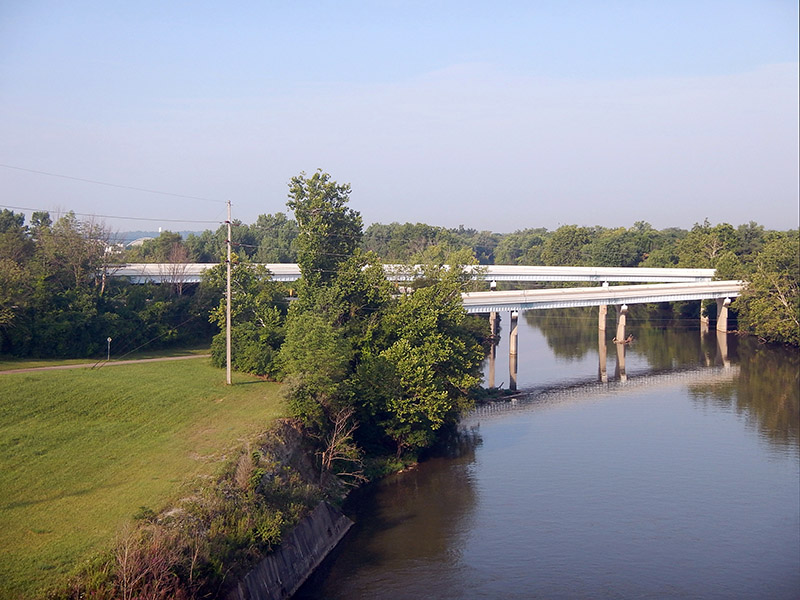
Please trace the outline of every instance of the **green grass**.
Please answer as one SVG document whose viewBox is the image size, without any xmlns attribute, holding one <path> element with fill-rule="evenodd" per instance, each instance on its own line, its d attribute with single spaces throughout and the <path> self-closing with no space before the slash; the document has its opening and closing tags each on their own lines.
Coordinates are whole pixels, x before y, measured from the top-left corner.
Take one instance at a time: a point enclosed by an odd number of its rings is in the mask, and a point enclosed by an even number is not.
<svg viewBox="0 0 800 600">
<path fill-rule="evenodd" d="M 68 359 L 23 359 L 0 355 L 0 371 L 29 368 L 66 365 L 86 364 L 100 362 L 105 362 L 105 356 Z M 149 351 L 141 351 L 117 357 L 111 356 L 112 363 L 118 360 L 129 360 L 206 354 L 210 352 L 208 345 L 204 345 L 196 348 L 164 349 Z"/>
<path fill-rule="evenodd" d="M 272 420 L 285 413 L 276 384 L 234 373 L 234 386 L 225 386 L 224 371 L 211 367 L 208 358 L 184 361 L 128 365 L 99 370 L 81 369 L 0 375 L 0 598 L 31 597 L 45 588 L 63 581 L 68 573 L 92 555 L 110 548 L 119 529 L 143 506 L 157 510 L 196 488 L 201 478 L 217 472 L 227 453 L 267 428 Z"/>
</svg>

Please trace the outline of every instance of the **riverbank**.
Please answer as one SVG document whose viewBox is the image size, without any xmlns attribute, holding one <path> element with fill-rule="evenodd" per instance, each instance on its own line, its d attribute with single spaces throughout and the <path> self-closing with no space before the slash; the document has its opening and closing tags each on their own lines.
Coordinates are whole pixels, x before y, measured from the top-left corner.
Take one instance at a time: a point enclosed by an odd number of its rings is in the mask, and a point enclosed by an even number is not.
<svg viewBox="0 0 800 600">
<path fill-rule="evenodd" d="M 357 523 L 316 576 L 298 592 L 296 600 L 363 600 L 385 597 L 401 600 L 420 598 L 606 598 L 749 597 L 796 598 L 798 586 L 798 489 L 798 353 L 789 349 L 763 346 L 730 336 L 728 357 L 717 352 L 717 335 L 701 336 L 696 330 L 648 329 L 637 323 L 637 344 L 626 347 L 625 376 L 615 363 L 620 356 L 609 353 L 608 382 L 599 377 L 596 321 L 552 320 L 534 315 L 520 321 L 519 382 L 530 398 L 481 406 L 463 424 L 467 435 L 452 453 L 426 460 L 402 475 L 388 477 L 346 502 L 345 513 Z"/>
<path fill-rule="evenodd" d="M 43 371 L 0 375 L 3 400 L 0 410 L 0 548 L 0 599 L 43 597 L 48 589 L 63 587 L 70 574 L 111 550 L 123 524 L 195 493 L 194 489 L 213 480 L 244 443 L 254 440 L 276 418 L 286 415 L 278 385 L 235 372 L 233 386 L 225 386 L 224 376 L 205 359 L 121 365 L 112 369 Z"/>
<path fill-rule="evenodd" d="M 320 473 L 315 466 L 309 441 L 295 421 L 278 418 L 267 432 L 232 455 L 219 475 L 202 481 L 184 497 L 158 511 L 142 511 L 135 522 L 118 536 L 114 548 L 78 573 L 67 587 L 50 595 L 57 598 L 109 598 L 124 597 L 159 598 L 225 597 L 237 589 L 249 590 L 247 574 L 267 556 L 281 557 L 281 541 L 289 539 L 288 547 L 295 547 L 302 540 L 304 562 L 277 560 L 283 567 L 272 570 L 289 591 L 297 588 L 346 531 L 348 523 L 328 502 L 339 503 L 346 493 L 346 486 L 334 476 Z M 242 598 L 270 598 L 274 595 L 249 595 L 245 592 Z"/>
</svg>

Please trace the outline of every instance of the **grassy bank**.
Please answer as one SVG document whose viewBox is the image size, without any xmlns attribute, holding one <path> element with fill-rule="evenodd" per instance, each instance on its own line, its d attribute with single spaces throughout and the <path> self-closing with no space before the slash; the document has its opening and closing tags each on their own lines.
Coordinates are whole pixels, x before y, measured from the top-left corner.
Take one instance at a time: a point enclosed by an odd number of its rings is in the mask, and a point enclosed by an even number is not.
<svg viewBox="0 0 800 600">
<path fill-rule="evenodd" d="M 105 362 L 105 356 L 70 359 L 17 358 L 0 354 L 0 371 L 30 368 L 38 368 L 52 366 L 87 364 L 96 364 L 101 365 Z M 206 345 L 195 348 L 164 349 L 154 350 L 145 350 L 116 357 L 112 355 L 110 363 L 120 360 L 131 360 L 198 355 L 208 354 L 210 348 Z"/>
<path fill-rule="evenodd" d="M 143 506 L 157 509 L 186 492 L 188 482 L 215 472 L 228 451 L 259 432 L 283 412 L 277 385 L 234 373 L 234 386 L 224 386 L 224 373 L 210 366 L 207 358 L 186 361 L 119 366 L 112 369 L 51 371 L 1 375 L 0 385 L 0 598 L 27 596 L 58 582 L 88 556 L 110 547 L 118 530 Z"/>
</svg>

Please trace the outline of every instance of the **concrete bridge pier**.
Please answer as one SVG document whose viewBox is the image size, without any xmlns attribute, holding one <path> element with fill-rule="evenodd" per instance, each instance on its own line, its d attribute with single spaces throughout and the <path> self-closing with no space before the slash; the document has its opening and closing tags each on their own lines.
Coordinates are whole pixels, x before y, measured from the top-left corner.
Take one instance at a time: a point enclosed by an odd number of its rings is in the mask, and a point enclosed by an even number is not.
<svg viewBox="0 0 800 600">
<path fill-rule="evenodd" d="M 700 326 L 701 334 L 709 332 L 709 318 L 707 313 L 704 313 L 703 305 L 703 301 L 701 299 L 700 304 L 700 312 L 699 310 L 700 318 Z"/>
<path fill-rule="evenodd" d="M 516 391 L 517 389 L 518 358 L 516 354 L 509 356 L 509 390 Z"/>
<path fill-rule="evenodd" d="M 615 344 L 616 348 L 616 353 L 617 359 L 615 371 L 615 375 L 622 383 L 627 381 L 626 369 L 625 365 L 626 345 L 622 343 Z"/>
<path fill-rule="evenodd" d="M 727 333 L 728 329 L 728 308 L 731 303 L 731 298 L 717 298 L 717 321 L 716 330 L 719 332 L 723 332 Z"/>
<path fill-rule="evenodd" d="M 493 339 L 497 335 L 499 328 L 499 314 L 495 311 L 491 311 L 489 315 L 490 328 L 490 332 Z M 490 282 L 490 291 L 496 291 L 496 283 L 494 280 Z"/>
<path fill-rule="evenodd" d="M 498 332 L 499 328 L 499 322 L 498 313 L 493 311 L 489 315 L 490 333 L 492 337 L 496 336 Z"/>
<path fill-rule="evenodd" d="M 618 306 L 618 315 L 616 335 L 615 340 L 620 343 L 625 340 L 626 320 L 628 309 L 627 303 L 620 306 Z"/>
<path fill-rule="evenodd" d="M 607 346 L 605 338 L 605 333 L 604 329 L 598 331 L 598 346 L 599 364 L 598 379 L 603 383 L 608 383 L 607 366 Z"/>
<path fill-rule="evenodd" d="M 598 328 L 602 331 L 606 331 L 607 309 L 607 305 L 600 305 L 598 315 Z M 606 281 L 602 283 L 602 288 L 608 288 L 608 282 Z"/>
<path fill-rule="evenodd" d="M 598 328 L 601 332 L 605 332 L 606 328 L 607 314 L 607 305 L 600 305 L 598 313 Z"/>
<path fill-rule="evenodd" d="M 725 368 L 730 368 L 731 365 L 728 353 L 727 333 L 722 331 L 717 331 L 716 337 L 717 343 L 717 357 L 715 362 Z"/>
<path fill-rule="evenodd" d="M 496 344 L 493 340 L 490 347 L 489 362 L 489 369 L 488 382 L 489 388 L 495 388 L 495 374 L 496 352 Z"/>
<path fill-rule="evenodd" d="M 518 345 L 518 319 L 519 315 L 518 311 L 512 311 L 510 320 L 509 343 L 509 373 L 510 375 L 509 390 L 517 390 Z"/>
</svg>

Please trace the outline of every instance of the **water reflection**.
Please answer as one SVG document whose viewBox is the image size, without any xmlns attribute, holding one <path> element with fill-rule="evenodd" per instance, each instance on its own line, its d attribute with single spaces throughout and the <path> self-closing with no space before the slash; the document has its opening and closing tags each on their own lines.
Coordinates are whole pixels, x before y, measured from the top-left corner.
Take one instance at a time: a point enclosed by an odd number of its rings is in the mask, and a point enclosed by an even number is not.
<svg viewBox="0 0 800 600">
<path fill-rule="evenodd" d="M 615 377 L 619 380 L 623 382 L 627 381 L 627 376 L 625 366 L 626 343 L 621 342 L 614 342 L 616 349 L 616 354 L 617 360 L 615 370 Z"/>
<path fill-rule="evenodd" d="M 482 443 L 477 429 L 454 432 L 436 456 L 416 468 L 385 479 L 377 484 L 354 493 L 344 506 L 344 511 L 357 522 L 347 537 L 323 566 L 297 593 L 295 599 L 316 600 L 327 597 L 325 589 L 337 589 L 336 598 L 371 598 L 377 579 L 385 597 L 400 598 L 426 597 L 426 591 L 443 585 L 442 575 L 456 567 L 460 559 L 459 549 L 464 545 L 462 536 L 474 526 L 473 517 L 478 495 L 471 481 L 476 448 Z M 414 571 L 414 580 L 410 581 L 407 576 L 408 571 Z"/>
<path fill-rule="evenodd" d="M 774 443 L 783 446 L 800 446 L 800 355 L 796 350 L 785 348 L 764 346 L 751 339 L 743 339 L 738 344 L 740 367 L 739 375 L 727 385 L 694 385 L 689 388 L 692 398 L 722 406 L 733 406 L 737 413 L 747 417 L 747 421 L 757 427 L 764 437 Z M 720 346 L 717 363 L 729 366 Z M 719 334 L 727 339 L 731 334 Z"/>
<path fill-rule="evenodd" d="M 488 371 L 490 386 L 494 387 L 494 371 L 508 360 L 510 388 L 539 392 L 552 385 L 622 382 L 650 373 L 702 367 L 741 367 L 740 373 L 725 384 L 698 383 L 691 386 L 692 394 L 696 397 L 735 405 L 737 412 L 751 418 L 769 439 L 782 443 L 800 444 L 800 354 L 795 350 L 764 346 L 751 339 L 715 331 L 702 331 L 699 321 L 660 320 L 650 321 L 645 318 L 648 313 L 633 307 L 627 318 L 627 332 L 634 335 L 633 344 L 620 344 L 608 339 L 617 328 L 611 326 L 608 333 L 598 328 L 595 308 L 583 308 L 524 312 L 518 336 L 518 354 L 506 356 L 502 345 L 493 347 Z M 537 371 L 540 360 L 551 361 L 537 349 L 531 336 L 541 335 L 549 350 L 569 366 L 569 377 L 558 373 L 559 381 L 549 379 L 535 380 L 542 374 Z M 582 371 L 581 363 L 587 363 L 596 352 L 597 360 L 592 371 Z M 614 357 L 613 375 L 609 376 L 607 364 L 609 351 Z M 553 371 L 551 362 L 547 375 Z"/>
<path fill-rule="evenodd" d="M 614 344 L 598 331 L 595 313 L 584 320 L 566 320 L 558 331 L 556 314 L 520 318 L 518 384 L 527 392 L 516 400 L 483 406 L 464 422 L 465 427 L 479 425 L 482 438 L 472 429 L 453 439 L 446 453 L 358 495 L 346 508 L 358 521 L 326 573 L 305 586 L 299 598 L 541 598 L 738 597 L 795 598 L 800 585 L 798 469 L 799 354 L 738 340 L 735 336 L 702 335 L 697 328 L 671 329 L 630 319 L 627 325 L 637 338 L 631 346 Z M 489 364 L 504 371 L 509 354 L 503 344 Z M 613 377 L 606 370 L 606 359 L 615 361 Z"/>
<path fill-rule="evenodd" d="M 598 370 L 598 380 L 604 383 L 608 382 L 607 367 L 607 344 L 605 338 L 605 334 L 604 330 L 598 330 L 598 359 L 599 363 Z"/>
</svg>

